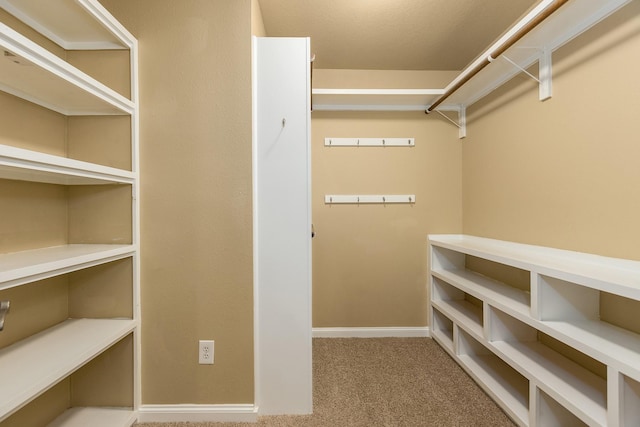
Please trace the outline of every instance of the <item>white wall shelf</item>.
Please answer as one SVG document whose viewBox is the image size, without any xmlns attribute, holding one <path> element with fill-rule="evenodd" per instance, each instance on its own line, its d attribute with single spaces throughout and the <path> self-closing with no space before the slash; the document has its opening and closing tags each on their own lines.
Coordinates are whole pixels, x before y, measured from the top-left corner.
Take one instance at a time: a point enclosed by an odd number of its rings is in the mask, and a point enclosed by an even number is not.
<svg viewBox="0 0 640 427">
<path fill-rule="evenodd" d="M 604 292 L 625 297 L 640 303 L 640 262 L 462 235 L 430 235 L 430 324 L 434 325 L 433 337 L 473 376 L 520 426 L 580 424 L 603 426 L 622 426 L 630 420 L 637 421 L 640 415 L 621 403 L 630 401 L 637 406 L 640 393 L 640 334 L 600 320 L 600 294 Z M 525 291 L 469 270 L 466 255 L 530 272 L 530 289 Z M 573 349 L 585 365 L 577 363 L 547 344 L 540 334 L 544 334 Z M 529 383 L 528 403 L 521 406 L 523 392 L 504 386 L 505 382 L 513 381 L 522 385 L 523 379 Z M 491 372 L 478 361 L 486 357 L 510 367 L 517 375 L 506 369 Z M 591 370 L 607 373 L 605 377 L 594 374 Z M 526 417 L 522 412 L 524 406 L 528 408 Z"/>
<path fill-rule="evenodd" d="M 4 419 L 76 370 L 133 331 L 136 326 L 136 321 L 129 319 L 72 319 L 0 350 L 0 376 L 3 380 L 0 389 L 0 421 Z M 42 357 L 43 349 L 46 349 L 46 357 Z"/>
<path fill-rule="evenodd" d="M 0 47 L 3 51 L 0 60 L 0 89 L 6 92 L 67 116 L 74 115 L 115 115 L 132 114 L 135 107 L 133 102 L 79 70 L 0 22 Z M 18 58 L 13 58 L 3 53 L 9 52 Z"/>
<path fill-rule="evenodd" d="M 132 256 L 136 251 L 136 247 L 132 245 L 86 244 L 73 244 L 4 254 L 0 254 L 0 290 L 67 273 Z"/>
<path fill-rule="evenodd" d="M 89 185 L 112 184 L 133 184 L 136 176 L 133 172 L 95 164 L 13 147 L 0 144 L 0 179 L 8 179 L 64 185 Z"/>
<path fill-rule="evenodd" d="M 466 109 L 538 61 L 540 70 L 539 75 L 533 77 L 540 82 L 539 96 L 542 101 L 552 96 L 552 67 L 551 62 L 552 52 L 604 19 L 632 0 L 570 0 L 507 50 L 503 56 L 494 59 L 484 68 L 454 92 L 439 105 L 435 111 L 451 111 L 458 112 L 458 122 L 453 122 L 459 129 L 459 138 L 466 137 Z M 542 0 L 532 11 L 506 31 L 499 40 L 483 52 L 444 89 L 346 89 L 324 88 L 313 89 L 313 110 L 346 111 L 424 111 L 437 101 L 440 96 L 452 89 L 508 39 L 535 19 L 537 13 L 547 8 L 555 0 Z"/>
<path fill-rule="evenodd" d="M 117 390 L 98 397 L 88 394 L 82 397 L 86 401 L 99 403 L 99 407 L 73 407 L 50 415 L 57 416 L 51 427 L 103 426 L 129 427 L 136 422 L 140 403 L 139 336 L 139 186 L 137 40 L 96 0 L 0 0 L 0 7 L 66 50 L 88 50 L 123 49 L 129 51 L 130 98 L 124 96 L 80 70 L 5 24 L 0 22 L 0 90 L 63 115 L 130 116 L 131 130 L 125 140 L 116 144 L 130 144 L 131 166 L 126 170 L 49 154 L 0 144 L 0 180 L 10 188 L 22 191 L 25 187 L 11 180 L 68 186 L 127 185 L 131 191 L 130 203 L 118 199 L 117 213 L 125 219 L 115 218 L 112 229 L 98 230 L 90 228 L 97 218 L 91 209 L 79 209 L 66 219 L 72 225 L 82 225 L 85 236 L 68 238 L 106 244 L 70 244 L 26 250 L 5 246 L 0 257 L 0 291 L 119 260 L 130 259 L 124 265 L 131 266 L 131 274 L 125 273 L 119 283 L 110 279 L 106 270 L 97 269 L 75 276 L 74 287 L 78 292 L 67 291 L 68 313 L 102 313 L 96 319 L 69 319 L 54 326 L 43 321 L 39 333 L 28 336 L 20 316 L 11 316 L 25 308 L 14 303 L 5 321 L 5 331 L 12 330 L 19 341 L 0 350 L 0 422 L 18 411 L 29 411 L 27 404 L 65 379 L 74 378 L 72 374 L 94 358 L 107 352 L 126 337 L 133 341 L 131 357 L 119 354 L 107 363 L 89 367 L 90 375 L 111 375 L 113 370 L 131 369 L 134 375 Z M 131 305 L 114 311 L 90 300 L 81 294 L 93 280 L 109 282 L 102 286 L 102 292 L 130 292 Z M 91 207 L 100 212 L 102 198 L 92 198 L 94 189 L 88 188 L 89 197 L 77 196 L 83 202 L 91 197 Z M 109 401 L 122 402 L 120 394 L 133 396 L 127 408 L 109 407 Z M 33 109 L 29 108 L 20 119 L 29 124 Z M 72 197 L 60 197 L 59 202 L 70 204 Z M 35 237 L 29 244 L 36 247 L 42 242 Z M 103 130 L 86 128 L 86 135 Z M 3 135 L 8 144 L 15 135 Z M 68 137 L 67 143 L 83 143 Z M 30 146 L 37 146 L 40 141 L 28 141 Z M 108 244 L 128 240 L 131 244 Z M 30 230 L 24 230 L 25 235 L 36 235 Z M 70 225 L 55 223 L 54 228 Z M 28 202 L 38 202 L 38 198 L 30 198 Z M 10 214 L 6 221 L 16 221 Z M 66 392 L 61 388 L 51 393 Z"/>
<path fill-rule="evenodd" d="M 312 110 L 317 111 L 424 111 L 425 107 L 440 95 L 444 93 L 444 89 L 327 89 L 317 88 L 312 90 Z"/>
</svg>

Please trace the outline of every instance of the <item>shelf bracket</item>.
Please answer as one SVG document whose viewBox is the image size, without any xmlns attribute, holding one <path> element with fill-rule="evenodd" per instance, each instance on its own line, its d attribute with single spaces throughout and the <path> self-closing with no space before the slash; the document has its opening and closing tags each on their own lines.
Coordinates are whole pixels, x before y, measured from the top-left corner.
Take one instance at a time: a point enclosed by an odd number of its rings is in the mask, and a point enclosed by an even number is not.
<svg viewBox="0 0 640 427">
<path fill-rule="evenodd" d="M 456 107 L 450 107 L 443 110 L 448 111 L 454 111 L 458 113 L 458 120 L 457 122 L 446 115 L 441 111 L 439 109 L 433 110 L 439 114 L 448 121 L 455 125 L 459 130 L 459 139 L 462 139 L 466 137 L 466 106 L 460 105 Z"/>
<path fill-rule="evenodd" d="M 544 101 L 552 97 L 552 51 L 548 47 L 544 47 L 540 51 L 538 59 L 539 73 L 539 77 L 536 77 L 514 61 L 505 55 L 501 55 L 502 58 L 511 64 L 516 68 L 534 80 L 539 83 L 539 100 Z"/>
<path fill-rule="evenodd" d="M 9 310 L 10 306 L 10 301 L 6 300 L 7 301 L 0 301 L 0 330 L 1 332 L 4 328 L 5 317 Z"/>
</svg>

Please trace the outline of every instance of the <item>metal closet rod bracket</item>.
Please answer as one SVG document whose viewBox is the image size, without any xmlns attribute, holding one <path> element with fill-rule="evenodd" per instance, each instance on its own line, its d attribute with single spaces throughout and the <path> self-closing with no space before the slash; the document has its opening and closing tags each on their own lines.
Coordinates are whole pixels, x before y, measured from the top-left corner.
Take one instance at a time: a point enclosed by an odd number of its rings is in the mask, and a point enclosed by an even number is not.
<svg viewBox="0 0 640 427">
<path fill-rule="evenodd" d="M 0 331 L 4 330 L 4 325 L 5 317 L 9 310 L 10 306 L 10 301 L 6 300 L 4 301 L 0 301 Z"/>
<path fill-rule="evenodd" d="M 512 65 L 521 72 L 525 74 L 534 80 L 539 83 L 539 100 L 542 101 L 546 100 L 552 97 L 552 50 L 546 47 L 541 49 L 530 47 L 518 47 L 518 49 L 534 49 L 539 51 L 538 58 L 538 68 L 539 66 L 538 78 L 529 72 L 522 66 L 504 54 L 498 57 L 503 59 Z M 488 59 L 491 63 L 496 60 L 496 58 L 489 57 Z"/>
</svg>

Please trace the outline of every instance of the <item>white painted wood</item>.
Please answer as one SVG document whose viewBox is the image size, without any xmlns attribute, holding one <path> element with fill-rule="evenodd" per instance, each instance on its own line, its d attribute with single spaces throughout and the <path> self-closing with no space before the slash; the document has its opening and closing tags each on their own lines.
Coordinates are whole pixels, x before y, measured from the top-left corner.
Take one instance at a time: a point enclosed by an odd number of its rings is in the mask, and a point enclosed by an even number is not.
<svg viewBox="0 0 640 427">
<path fill-rule="evenodd" d="M 38 182 L 63 185 L 89 185 L 118 183 L 123 184 L 130 184 L 134 182 L 135 176 L 133 172 L 76 160 L 23 149 L 0 144 L 0 178 L 7 179 Z"/>
<path fill-rule="evenodd" d="M 124 43 L 122 38 L 115 35 L 113 29 L 106 28 L 106 24 L 112 24 L 110 20 L 102 20 L 91 11 L 95 10 L 100 11 L 103 7 L 95 0 L 49 0 L 45 2 L 38 0 L 0 0 L 0 6 L 19 19 L 67 50 L 78 49 L 121 49 L 128 48 L 128 44 Z M 129 39 L 134 38 L 129 35 Z"/>
<path fill-rule="evenodd" d="M 371 338 L 394 337 L 430 337 L 430 331 L 428 327 L 317 327 L 312 329 L 313 338 Z"/>
<path fill-rule="evenodd" d="M 133 333 L 134 349 L 133 408 L 126 410 L 99 408 L 73 408 L 61 415 L 52 425 L 59 426 L 91 425 L 96 426 L 130 426 L 135 422 L 140 401 L 140 340 L 138 326 L 140 315 L 139 270 L 139 143 L 138 64 L 137 41 L 97 0 L 0 0 L 1 7 L 66 49 L 129 49 L 131 69 L 131 100 L 89 76 L 0 22 L 0 89 L 6 92 L 65 115 L 131 115 L 131 171 L 0 145 L 0 178 L 66 185 L 123 184 L 132 186 L 132 245 L 69 245 L 25 251 L 0 255 L 0 290 L 129 257 L 133 264 L 133 320 L 92 319 L 70 320 L 0 351 L 0 417 L 4 417 L 40 394 L 129 333 Z M 44 347 L 47 356 L 38 358 Z"/>
<path fill-rule="evenodd" d="M 66 62 L 0 22 L 0 47 L 32 65 L 24 65 L 16 64 L 5 56 L 0 57 L 0 89 L 11 94 L 65 115 L 112 115 L 133 114 L 135 107 L 133 102 L 91 77 Z"/>
<path fill-rule="evenodd" d="M 539 59 L 541 50 L 547 49 L 552 52 L 588 29 L 631 1 L 632 0 L 571 0 L 554 13 L 504 53 L 524 70 L 533 64 Z M 518 74 L 520 70 L 503 61 L 493 61 L 472 79 L 466 83 L 446 100 L 444 104 L 460 104 L 470 106 Z M 491 46 L 478 56 L 478 60 L 468 66 L 469 70 L 485 58 L 513 34 L 529 22 L 532 18 L 551 4 L 554 0 L 545 0 L 541 2 Z M 466 70 L 448 86 L 452 87 L 462 76 Z"/>
<path fill-rule="evenodd" d="M 436 308 L 432 307 L 432 316 L 430 320 L 431 328 L 430 330 L 432 338 L 439 342 L 441 346 L 445 347 L 452 355 L 454 351 L 454 325 L 453 321 L 440 312 Z"/>
<path fill-rule="evenodd" d="M 482 320 L 483 314 L 482 309 L 462 299 L 463 300 L 453 300 L 433 301 L 432 305 L 448 317 L 454 320 L 456 324 L 475 337 L 483 338 L 483 324 Z"/>
<path fill-rule="evenodd" d="M 460 331 L 459 336 L 459 353 L 456 358 L 465 370 L 503 409 L 520 426 L 528 426 L 528 406 L 529 402 L 528 393 L 529 383 L 527 379 L 514 370 L 492 353 L 464 332 Z"/>
<path fill-rule="evenodd" d="M 416 196 L 413 194 L 409 194 L 405 195 L 325 195 L 325 204 L 403 204 L 411 204 L 416 202 Z"/>
<path fill-rule="evenodd" d="M 312 90 L 313 104 L 313 110 L 321 111 L 325 110 L 332 111 L 423 111 L 440 95 L 445 92 L 441 89 L 323 89 L 317 88 Z"/>
<path fill-rule="evenodd" d="M 430 235 L 429 239 L 431 258 L 430 280 L 432 287 L 430 306 L 447 315 L 453 322 L 454 337 L 459 330 L 459 347 L 453 356 L 477 379 L 485 375 L 472 372 L 483 367 L 469 365 L 468 360 L 487 353 L 484 345 L 531 383 L 531 411 L 528 420 L 534 425 L 571 425 L 578 424 L 619 426 L 636 423 L 640 405 L 640 335 L 599 320 L 600 291 L 604 291 L 637 300 L 640 286 L 640 262 L 610 258 L 575 252 L 460 235 Z M 531 278 L 531 311 L 528 310 L 530 294 L 464 269 L 464 254 L 527 270 Z M 604 380 L 538 341 L 538 331 L 548 335 L 607 366 L 608 379 Z M 482 300 L 486 340 L 470 327 L 468 318 L 445 304 L 458 304 L 462 292 Z M 491 382 L 496 380 L 483 377 L 483 381 Z"/>
<path fill-rule="evenodd" d="M 49 427 L 85 427 L 89 426 L 94 427 L 128 427 L 134 424 L 137 417 L 131 408 L 106 408 L 81 407 L 77 408 L 72 408 L 66 411 L 46 426 Z"/>
<path fill-rule="evenodd" d="M 432 276 L 451 284 L 477 298 L 484 300 L 506 312 L 520 318 L 528 315 L 530 310 L 529 299 L 529 294 L 524 291 L 509 286 L 468 270 L 432 270 Z"/>
<path fill-rule="evenodd" d="M 196 423 L 199 422 L 224 422 L 247 423 L 254 423 L 257 421 L 258 411 L 257 405 L 249 404 L 203 405 L 184 404 L 172 405 L 146 404 L 139 407 L 139 422 L 154 422 L 165 423 L 188 422 Z"/>
<path fill-rule="evenodd" d="M 491 347 L 495 349 L 502 358 L 524 375 L 533 381 L 548 394 L 585 422 L 592 425 L 606 425 L 606 381 L 552 350 L 539 342 L 517 342 L 497 341 L 491 343 Z"/>
<path fill-rule="evenodd" d="M 0 289 L 5 289 L 26 283 L 51 277 L 132 256 L 137 248 L 133 245 L 101 245 L 73 244 L 4 254 L 0 255 Z"/>
<path fill-rule="evenodd" d="M 415 138 L 335 138 L 329 137 L 325 139 L 325 146 L 336 147 L 358 147 L 362 146 L 367 147 L 410 147 L 415 146 Z"/>
<path fill-rule="evenodd" d="M 254 281 L 256 315 L 256 401 L 260 414 L 304 414 L 312 412 L 311 238 L 310 167 L 310 61 L 309 38 L 255 38 L 254 46 Z"/>
<path fill-rule="evenodd" d="M 71 319 L 10 346 L 0 350 L 0 386 L 0 422 L 105 350 L 133 331 L 137 325 L 137 321 L 129 319 Z M 45 353 L 43 358 L 43 348 Z"/>
</svg>

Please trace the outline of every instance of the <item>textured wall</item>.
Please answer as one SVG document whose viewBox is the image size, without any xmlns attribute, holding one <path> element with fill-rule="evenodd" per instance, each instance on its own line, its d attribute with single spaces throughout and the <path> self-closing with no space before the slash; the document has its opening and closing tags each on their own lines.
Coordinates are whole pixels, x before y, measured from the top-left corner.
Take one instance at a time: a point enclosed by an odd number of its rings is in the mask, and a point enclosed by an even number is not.
<svg viewBox="0 0 640 427">
<path fill-rule="evenodd" d="M 141 172 L 142 376 L 143 404 L 178 404 L 253 403 L 252 252 L 251 184 L 251 0 L 193 0 L 176 2 L 172 0 L 103 0 L 103 4 L 138 38 L 140 48 Z M 198 339 L 214 339 L 216 344 L 215 366 L 197 365 Z"/>
<path fill-rule="evenodd" d="M 426 325 L 427 233 L 461 233 L 461 155 L 462 145 L 455 127 L 437 115 L 426 116 L 423 112 L 333 112 L 313 111 L 312 116 L 312 152 L 313 218 L 316 234 L 313 244 L 313 327 L 377 327 Z M 449 72 L 410 72 L 341 70 L 321 70 L 314 70 L 314 87 L 391 87 L 442 88 L 456 74 Z M 324 194 L 416 194 L 417 204 L 325 205 Z M 415 137 L 415 147 L 324 147 L 325 137 Z"/>
</svg>

